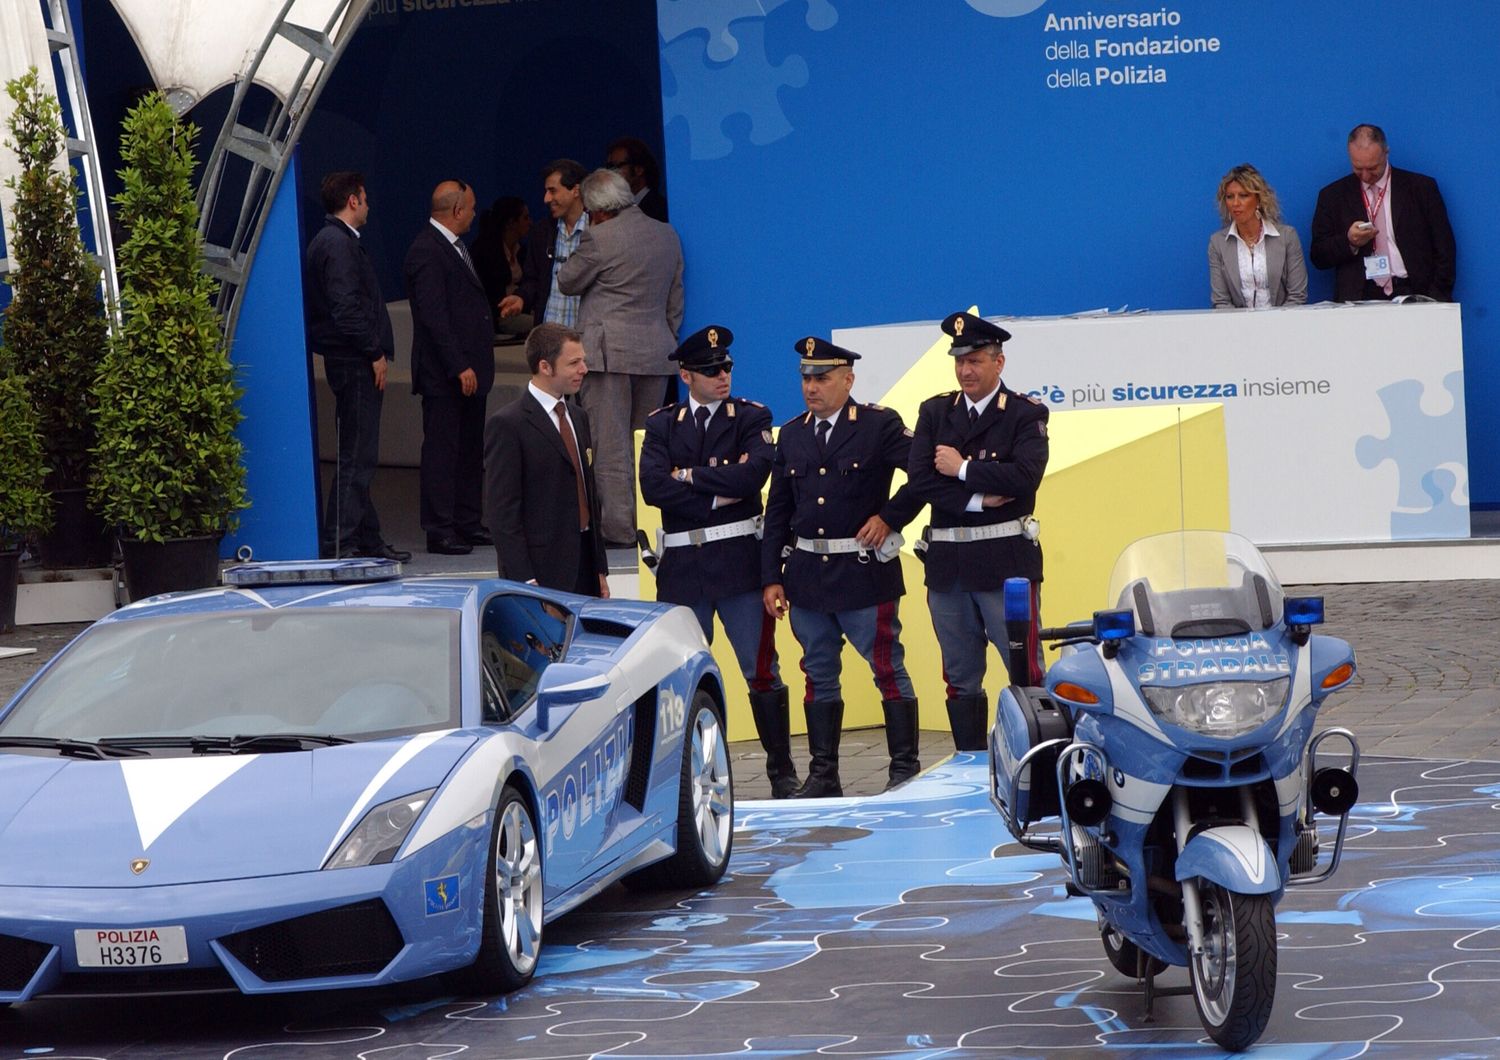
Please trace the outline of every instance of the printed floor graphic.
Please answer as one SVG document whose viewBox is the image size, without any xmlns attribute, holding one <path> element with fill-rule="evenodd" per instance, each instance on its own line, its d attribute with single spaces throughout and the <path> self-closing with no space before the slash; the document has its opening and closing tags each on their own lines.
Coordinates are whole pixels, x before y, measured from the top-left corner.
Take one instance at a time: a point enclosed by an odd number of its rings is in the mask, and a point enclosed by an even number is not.
<svg viewBox="0 0 1500 1060">
<path fill-rule="evenodd" d="M 1220 1055 L 1201 1033 L 1190 996 L 1159 998 L 1154 1023 L 1144 1023 L 1140 990 L 1107 964 L 1087 901 L 1065 896 L 1060 862 L 1012 843 L 987 800 L 985 766 L 978 756 L 959 754 L 898 792 L 870 799 L 741 803 L 730 876 L 712 892 L 670 896 L 634 895 L 617 886 L 547 928 L 540 973 L 530 987 L 500 1000 L 453 997 L 438 980 L 382 992 L 334 992 L 268 1000 L 233 997 L 35 1002 L 0 1013 L 0 1058 L 222 1058 L 226 1060 L 476 1060 L 499 1057 L 936 1057 Z M 1500 981 L 1500 764 L 1366 757 L 1343 864 L 1331 881 L 1291 891 L 1278 910 L 1279 975 L 1272 1023 L 1252 1054 L 1285 1058 L 1485 1056 L 1500 1052 L 1496 983 Z M 1180 986 L 1187 971 L 1174 968 L 1159 983 Z"/>
</svg>

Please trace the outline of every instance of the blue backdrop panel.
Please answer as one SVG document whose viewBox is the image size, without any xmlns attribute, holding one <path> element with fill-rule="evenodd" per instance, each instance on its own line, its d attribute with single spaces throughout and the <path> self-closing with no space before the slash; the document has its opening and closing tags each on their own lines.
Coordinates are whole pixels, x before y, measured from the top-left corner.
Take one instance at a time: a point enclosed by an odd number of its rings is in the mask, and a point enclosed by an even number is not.
<svg viewBox="0 0 1500 1060">
<path fill-rule="evenodd" d="M 231 555 L 241 545 L 250 545 L 257 559 L 315 558 L 318 546 L 316 491 L 310 425 L 308 360 L 301 297 L 301 251 L 296 192 L 296 158 L 270 209 L 253 269 L 246 286 L 232 354 L 244 394 L 240 404 L 245 417 L 238 433 L 245 446 L 250 508 L 242 513 L 239 531 L 225 538 L 223 555 Z"/>
<path fill-rule="evenodd" d="M 1417 9 L 1396 0 L 1324 4 L 1274 0 L 1251 6 L 1184 0 L 1163 4 L 1086 0 L 906 0 L 877 4 L 829 0 L 658 0 L 664 118 L 673 221 L 685 241 L 689 331 L 713 319 L 736 329 L 740 391 L 766 400 L 782 420 L 801 408 L 790 347 L 797 336 L 844 327 L 938 317 L 976 301 L 985 313 L 1052 314 L 1099 308 L 1206 309 L 1209 297 L 1205 247 L 1219 222 L 1214 201 L 1218 178 L 1232 165 L 1249 160 L 1266 174 L 1306 246 L 1317 189 L 1348 172 L 1344 137 L 1355 122 L 1376 121 L 1389 133 L 1393 163 L 1438 178 L 1459 240 L 1458 299 L 1463 302 L 1472 497 L 1479 504 L 1500 502 L 1500 442 L 1480 412 L 1500 389 L 1496 324 L 1487 307 L 1500 265 L 1480 241 L 1500 140 L 1479 133 L 1500 119 L 1500 96 L 1470 85 L 1475 71 L 1490 68 L 1500 37 L 1491 0 L 1454 0 Z M 1330 278 L 1313 270 L 1310 300 L 1330 298 Z M 1357 41 L 1358 61 L 1339 57 L 1339 41 Z"/>
</svg>

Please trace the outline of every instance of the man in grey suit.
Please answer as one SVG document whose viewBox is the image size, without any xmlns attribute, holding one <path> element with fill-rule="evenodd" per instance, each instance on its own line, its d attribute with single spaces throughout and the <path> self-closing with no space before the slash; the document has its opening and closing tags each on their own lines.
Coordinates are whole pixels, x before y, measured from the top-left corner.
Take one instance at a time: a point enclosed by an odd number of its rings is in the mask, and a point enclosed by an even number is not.
<svg viewBox="0 0 1500 1060">
<path fill-rule="evenodd" d="M 601 533 L 608 547 L 633 548 L 635 537 L 635 470 L 632 431 L 644 428 L 646 416 L 659 405 L 673 367 L 667 356 L 675 349 L 683 314 L 683 261 L 679 239 L 670 225 L 650 219 L 636 205 L 627 181 L 614 171 L 601 168 L 584 179 L 581 190 L 590 221 L 577 249 L 558 272 L 557 285 L 562 293 L 580 295 L 579 324 L 589 369 L 579 397 L 593 427 L 596 447 L 594 470 L 601 502 Z"/>
</svg>

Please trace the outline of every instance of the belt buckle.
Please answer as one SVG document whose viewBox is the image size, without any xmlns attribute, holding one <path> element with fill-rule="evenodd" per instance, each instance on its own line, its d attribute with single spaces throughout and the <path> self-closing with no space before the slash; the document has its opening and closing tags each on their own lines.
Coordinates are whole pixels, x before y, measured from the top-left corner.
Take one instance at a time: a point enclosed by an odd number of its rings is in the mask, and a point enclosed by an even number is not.
<svg viewBox="0 0 1500 1060">
<path fill-rule="evenodd" d="M 708 542 L 708 540 L 706 528 L 696 528 L 688 532 L 688 540 L 690 544 L 700 546 Z"/>
<path fill-rule="evenodd" d="M 965 526 L 955 527 L 954 542 L 965 543 L 970 542 L 974 540 L 972 528 Z"/>
</svg>

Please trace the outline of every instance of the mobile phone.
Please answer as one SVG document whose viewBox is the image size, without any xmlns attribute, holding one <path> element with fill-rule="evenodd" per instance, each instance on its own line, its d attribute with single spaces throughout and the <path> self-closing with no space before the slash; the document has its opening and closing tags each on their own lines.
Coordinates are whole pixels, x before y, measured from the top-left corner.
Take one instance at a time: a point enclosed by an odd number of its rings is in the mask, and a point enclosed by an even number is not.
<svg viewBox="0 0 1500 1060">
<path fill-rule="evenodd" d="M 1369 230 L 1374 228 L 1373 222 L 1368 221 L 1360 221 L 1355 223 L 1355 227 L 1362 230 Z"/>
</svg>

